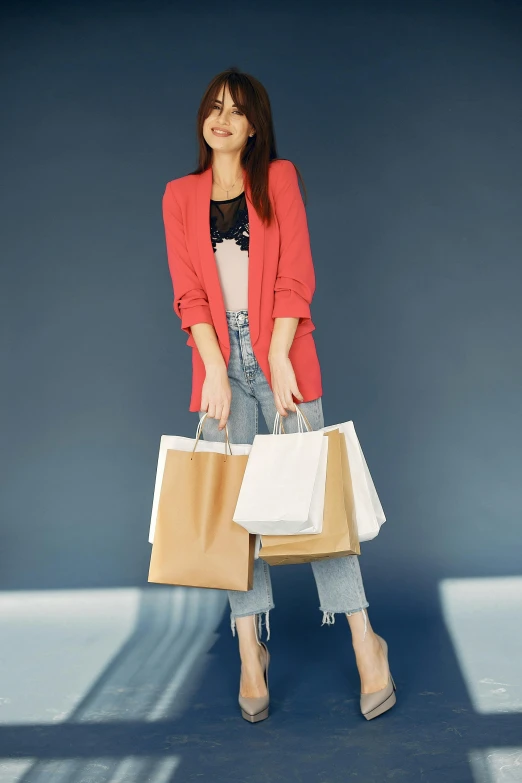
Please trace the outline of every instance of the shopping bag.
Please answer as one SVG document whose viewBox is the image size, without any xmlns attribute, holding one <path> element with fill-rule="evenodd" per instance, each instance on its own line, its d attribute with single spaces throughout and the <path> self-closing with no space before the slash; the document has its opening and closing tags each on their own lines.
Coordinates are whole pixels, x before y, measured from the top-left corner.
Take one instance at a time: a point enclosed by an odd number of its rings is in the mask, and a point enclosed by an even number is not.
<svg viewBox="0 0 522 783">
<path fill-rule="evenodd" d="M 165 442 L 176 447 L 160 449 L 161 463 L 159 467 L 159 494 L 149 533 L 153 543 L 150 562 L 148 581 L 165 584 L 247 591 L 253 588 L 253 565 L 256 537 L 233 522 L 232 516 L 248 459 L 249 444 L 230 444 L 226 426 L 224 443 L 200 440 L 206 414 L 200 420 L 195 439 L 183 438 Z"/>
<path fill-rule="evenodd" d="M 324 427 L 322 431 L 327 432 L 333 429 L 338 429 L 345 434 L 353 492 L 356 521 L 359 541 L 363 542 L 372 539 L 377 536 L 386 518 L 371 476 L 370 472 L 356 433 L 353 421 L 348 421 L 343 423 Z"/>
<path fill-rule="evenodd" d="M 149 542 L 153 543 L 159 499 L 166 457 L 168 450 L 174 450 L 192 452 L 196 442 L 200 437 L 206 416 L 205 414 L 199 421 L 195 438 L 191 438 L 183 436 L 162 435 L 160 439 L 160 444 L 158 457 L 149 533 Z M 200 439 L 197 446 L 197 452 L 216 452 L 223 455 L 224 451 L 224 446 L 223 442 L 216 442 Z M 233 443 L 233 455 L 249 455 L 251 448 L 251 444 L 243 444 Z M 226 435 L 228 438 L 228 429 L 226 429 Z"/>
<path fill-rule="evenodd" d="M 283 433 L 277 432 L 281 420 L 277 413 L 272 434 L 256 434 L 253 441 L 233 517 L 234 521 L 251 533 L 271 535 L 318 534 L 322 530 L 328 442 L 320 431 L 307 430 L 304 418 L 296 405 L 299 431 L 295 433 Z"/>
<path fill-rule="evenodd" d="M 312 535 L 277 536 L 261 536 L 261 547 L 259 556 L 271 565 L 292 564 L 356 554 L 360 554 L 360 548 L 355 517 L 352 487 L 345 436 L 337 428 L 323 435 L 329 442 L 324 506 L 323 527 L 320 534 Z"/>
</svg>

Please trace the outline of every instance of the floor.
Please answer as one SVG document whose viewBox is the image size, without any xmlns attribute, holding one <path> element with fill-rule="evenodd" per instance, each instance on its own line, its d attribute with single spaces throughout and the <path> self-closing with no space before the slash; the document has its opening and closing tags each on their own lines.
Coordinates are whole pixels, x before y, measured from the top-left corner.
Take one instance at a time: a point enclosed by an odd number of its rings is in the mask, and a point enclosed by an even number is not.
<svg viewBox="0 0 522 783">
<path fill-rule="evenodd" d="M 359 714 L 357 675 L 346 620 L 339 614 L 334 625 L 322 626 L 308 606 L 271 612 L 271 715 L 267 721 L 252 725 L 241 719 L 237 705 L 239 661 L 236 639 L 231 636 L 226 594 L 216 591 L 150 585 L 140 589 L 0 593 L 0 783 L 184 783 L 192 781 L 239 783 L 336 783 L 340 781 L 417 781 L 421 783 L 499 783 L 522 780 L 522 578 L 447 580 L 439 585 L 441 610 L 438 616 L 401 615 L 400 622 L 372 606 L 369 613 L 375 628 L 388 641 L 391 668 L 397 685 L 397 706 L 370 723 Z"/>
</svg>

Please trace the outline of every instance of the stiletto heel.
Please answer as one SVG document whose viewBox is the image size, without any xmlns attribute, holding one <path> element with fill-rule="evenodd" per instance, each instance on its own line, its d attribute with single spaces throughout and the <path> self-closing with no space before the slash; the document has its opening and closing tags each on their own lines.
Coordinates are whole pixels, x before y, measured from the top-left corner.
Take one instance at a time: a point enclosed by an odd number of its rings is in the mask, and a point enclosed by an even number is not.
<svg viewBox="0 0 522 783">
<path fill-rule="evenodd" d="M 367 720 L 371 720 L 385 712 L 395 705 L 396 701 L 396 694 L 395 696 L 396 686 L 390 671 L 389 675 L 388 684 L 382 689 L 376 692 L 365 694 L 361 693 L 360 700 L 360 708 L 362 713 Z M 380 642 L 385 654 L 388 663 L 388 647 L 386 641 L 381 637 L 376 634 Z"/>
<path fill-rule="evenodd" d="M 253 614 L 256 639 L 257 643 L 264 648 L 266 661 L 265 660 L 264 676 L 267 692 L 266 696 L 256 697 L 244 697 L 239 694 L 238 700 L 241 711 L 242 717 L 246 720 L 252 723 L 260 721 L 267 718 L 269 714 L 269 701 L 268 670 L 270 659 L 270 654 L 265 643 L 260 641 L 258 637 L 256 622 L 256 616 Z"/>
</svg>

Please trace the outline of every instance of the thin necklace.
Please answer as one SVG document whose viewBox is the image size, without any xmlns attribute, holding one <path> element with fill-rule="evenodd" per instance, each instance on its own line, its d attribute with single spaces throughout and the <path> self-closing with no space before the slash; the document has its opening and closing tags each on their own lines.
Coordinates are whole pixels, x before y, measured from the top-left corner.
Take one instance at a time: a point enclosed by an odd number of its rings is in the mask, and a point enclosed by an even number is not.
<svg viewBox="0 0 522 783">
<path fill-rule="evenodd" d="M 227 200 L 229 191 L 231 191 L 238 180 L 242 175 L 242 171 L 239 176 L 236 179 L 231 187 L 227 190 L 220 185 L 215 180 L 213 176 L 212 178 L 214 183 L 218 185 L 221 189 L 225 191 L 227 195 Z"/>
</svg>

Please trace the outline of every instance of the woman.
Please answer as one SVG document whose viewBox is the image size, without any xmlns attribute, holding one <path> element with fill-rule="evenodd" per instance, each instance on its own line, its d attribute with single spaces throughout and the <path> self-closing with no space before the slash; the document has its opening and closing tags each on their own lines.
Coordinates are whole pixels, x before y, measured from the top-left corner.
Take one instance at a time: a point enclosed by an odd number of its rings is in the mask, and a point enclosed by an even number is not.
<svg viewBox="0 0 522 783">
<path fill-rule="evenodd" d="M 207 87 L 198 114 L 199 167 L 193 172 L 168 183 L 162 200 L 168 259 L 174 293 L 174 307 L 192 350 L 192 391 L 189 410 L 206 416 L 203 437 L 223 442 L 226 422 L 232 442 L 252 443 L 257 432 L 259 407 L 271 432 L 277 411 L 285 420 L 285 432 L 297 432 L 296 400 L 314 431 L 323 427 L 321 372 L 315 347 L 310 309 L 315 283 L 306 215 L 293 163 L 277 157 L 269 97 L 259 81 L 233 67 L 217 75 Z M 311 562 L 325 624 L 334 623 L 336 612 L 346 614 L 361 681 L 361 712 L 370 720 L 395 704 L 395 686 L 388 667 L 386 642 L 374 633 L 366 612 L 367 605 L 357 555 Z M 269 565 L 259 558 L 255 560 L 253 590 L 229 592 L 232 633 L 238 633 L 241 668 L 239 699 L 243 717 L 252 722 L 268 717 L 268 648 L 259 638 L 263 613 L 269 638 L 269 611 L 274 608 Z"/>
</svg>

